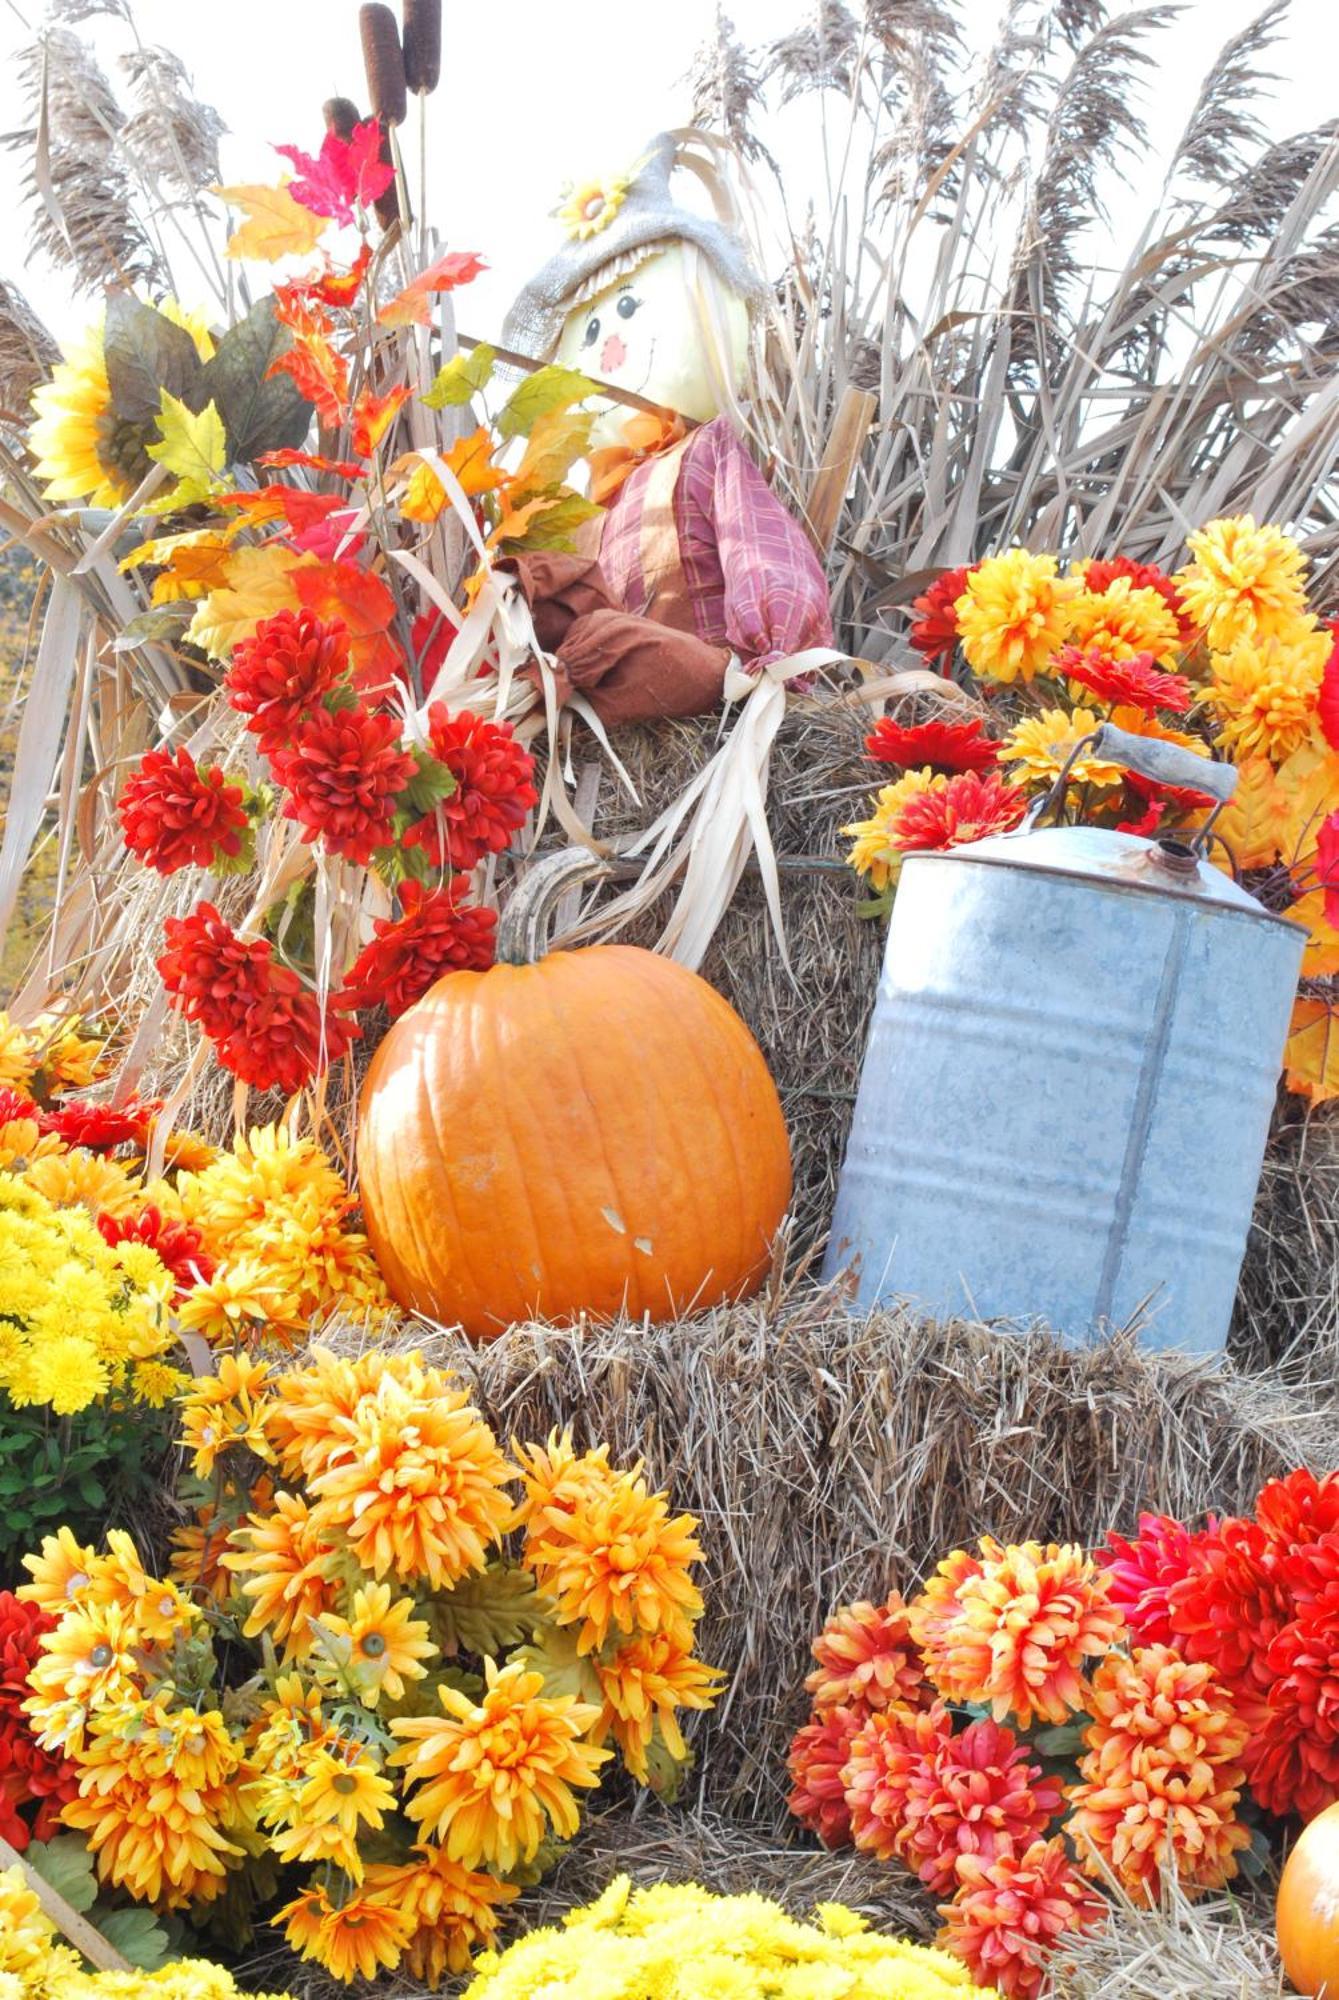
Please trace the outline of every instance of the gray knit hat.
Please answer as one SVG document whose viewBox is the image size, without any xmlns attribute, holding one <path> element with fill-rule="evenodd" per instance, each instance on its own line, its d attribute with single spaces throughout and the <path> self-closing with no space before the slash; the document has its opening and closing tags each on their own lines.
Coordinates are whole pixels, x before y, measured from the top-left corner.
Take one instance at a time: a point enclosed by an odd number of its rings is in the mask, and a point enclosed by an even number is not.
<svg viewBox="0 0 1339 2000">
<path fill-rule="evenodd" d="M 654 247 L 678 240 L 691 242 L 707 257 L 725 283 L 744 298 L 760 298 L 765 288 L 749 264 L 742 241 L 721 224 L 673 203 L 669 186 L 677 151 L 676 135 L 665 131 L 652 140 L 612 221 L 584 240 L 570 240 L 526 285 L 508 312 L 502 331 L 503 344 L 536 360 L 547 360 L 554 350 L 565 318 L 582 301 L 639 263 Z"/>
</svg>

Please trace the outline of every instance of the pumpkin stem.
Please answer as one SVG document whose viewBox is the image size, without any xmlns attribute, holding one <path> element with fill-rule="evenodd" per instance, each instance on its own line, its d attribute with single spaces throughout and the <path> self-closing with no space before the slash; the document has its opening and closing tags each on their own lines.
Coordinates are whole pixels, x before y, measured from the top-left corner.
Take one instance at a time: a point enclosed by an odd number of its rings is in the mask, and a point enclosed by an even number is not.
<svg viewBox="0 0 1339 2000">
<path fill-rule="evenodd" d="M 545 956 L 549 945 L 548 929 L 556 903 L 567 889 L 581 881 L 595 878 L 609 872 L 606 861 L 583 848 L 571 847 L 546 856 L 533 866 L 501 914 L 496 936 L 496 958 L 499 963 L 521 965 L 534 964 Z"/>
</svg>

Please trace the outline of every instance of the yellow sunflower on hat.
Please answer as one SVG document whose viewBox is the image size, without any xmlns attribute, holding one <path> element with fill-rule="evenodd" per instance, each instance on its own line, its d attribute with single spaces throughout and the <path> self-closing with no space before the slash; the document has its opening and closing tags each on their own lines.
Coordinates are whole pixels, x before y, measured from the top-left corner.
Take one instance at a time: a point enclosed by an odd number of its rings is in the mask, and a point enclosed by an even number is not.
<svg viewBox="0 0 1339 2000">
<path fill-rule="evenodd" d="M 619 175 L 588 179 L 570 187 L 556 213 L 571 240 L 586 241 L 610 226 L 622 206 L 634 177 L 633 172 Z"/>
</svg>

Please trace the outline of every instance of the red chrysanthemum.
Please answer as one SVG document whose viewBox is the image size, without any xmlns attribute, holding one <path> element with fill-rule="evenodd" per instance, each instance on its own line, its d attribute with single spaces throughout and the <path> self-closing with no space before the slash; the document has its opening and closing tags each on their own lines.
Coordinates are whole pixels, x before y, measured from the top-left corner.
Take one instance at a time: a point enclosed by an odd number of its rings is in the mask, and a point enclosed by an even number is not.
<svg viewBox="0 0 1339 2000">
<path fill-rule="evenodd" d="M 905 1821 L 909 1790 L 933 1764 L 936 1754 L 951 1732 L 951 1724 L 945 1707 L 938 1704 L 928 1711 L 886 1710 L 869 1714 L 852 1740 L 842 1776 L 854 1845 L 882 1860 L 892 1859 Z"/>
<path fill-rule="evenodd" d="M 11 1088 L 0 1088 L 0 1128 L 17 1121 L 32 1121 L 42 1125 L 45 1116 L 33 1100 Z"/>
<path fill-rule="evenodd" d="M 350 644 L 348 631 L 340 619 L 325 621 L 306 609 L 281 611 L 259 622 L 252 637 L 238 641 L 224 680 L 232 707 L 247 717 L 247 729 L 258 737 L 259 748 L 266 756 L 286 746 L 302 718 L 345 679 L 349 671 Z"/>
<path fill-rule="evenodd" d="M 1339 1530 L 1339 1472 L 1330 1472 L 1321 1480 L 1304 1467 L 1265 1484 L 1256 1503 L 1255 1518 L 1271 1547 L 1282 1556 L 1298 1546 L 1319 1540 Z"/>
<path fill-rule="evenodd" d="M 884 715 L 865 739 L 866 750 L 873 759 L 907 769 L 931 768 L 948 773 L 985 770 L 996 764 L 999 742 L 984 735 L 981 718 L 958 722 L 935 720 L 912 726 L 902 726 Z"/>
<path fill-rule="evenodd" d="M 926 1682 L 916 1644 L 912 1637 L 906 1606 L 899 1592 L 893 1591 L 880 1607 L 863 1600 L 834 1612 L 811 1649 L 818 1664 L 805 1683 L 819 1712 L 840 1707 L 864 1713 L 894 1707 L 929 1708 L 935 1696 Z"/>
<path fill-rule="evenodd" d="M 510 724 L 491 722 L 467 710 L 452 717 L 443 704 L 433 703 L 428 712 L 430 753 L 452 773 L 457 790 L 406 832 L 404 845 L 422 847 L 434 865 L 469 871 L 488 853 L 501 852 L 539 798 L 533 781 L 534 759 L 514 738 Z"/>
<path fill-rule="evenodd" d="M 1108 1904 L 1085 1883 L 1067 1857 L 1061 1835 L 1036 1842 L 1019 1853 L 1003 1852 L 990 1863 L 969 1855 L 960 1864 L 961 1886 L 952 1902 L 939 1908 L 946 1925 L 935 1941 L 969 1966 L 977 1986 L 992 1988 L 1010 2000 L 1031 2000 L 1041 1991 L 1049 1959 L 1059 1940 L 1097 1926 L 1107 1914 Z"/>
<path fill-rule="evenodd" d="M 1266 1657 L 1270 1643 L 1291 1617 L 1291 1604 L 1278 1574 L 1266 1534 L 1254 1522 L 1244 1519 L 1227 1519 L 1195 1537 L 1188 1574 L 1172 1585 L 1167 1597 L 1175 1647 L 1188 1661 L 1209 1663 L 1235 1695 L 1243 1719 L 1253 1728 L 1273 1679 Z"/>
<path fill-rule="evenodd" d="M 389 714 L 358 704 L 332 712 L 319 708 L 297 725 L 290 747 L 272 754 L 274 772 L 289 794 L 284 816 L 301 823 L 304 841 L 322 840 L 330 851 L 366 866 L 375 850 L 393 840 L 395 800 L 415 776 L 415 758 L 401 747 L 399 721 Z"/>
<path fill-rule="evenodd" d="M 926 790 L 912 794 L 889 819 L 887 829 L 888 845 L 901 853 L 921 850 L 938 851 L 975 842 L 1010 830 L 1020 823 L 1028 802 L 1026 793 L 995 774 L 966 773 L 933 781 Z"/>
<path fill-rule="evenodd" d="M 179 1300 L 198 1283 L 207 1283 L 215 1274 L 215 1261 L 205 1250 L 200 1232 L 188 1224 L 166 1219 L 157 1207 L 150 1204 L 131 1216 L 113 1217 L 104 1213 L 97 1216 L 97 1226 L 104 1240 L 112 1247 L 127 1241 L 142 1243 L 154 1251 L 176 1281 L 175 1300 Z"/>
<path fill-rule="evenodd" d="M 854 1740 L 863 1725 L 864 1717 L 853 1709 L 833 1708 L 817 1714 L 797 1732 L 790 1749 L 787 1765 L 794 1784 L 788 1802 L 791 1813 L 830 1849 L 849 1844 L 852 1830 L 844 1777 Z"/>
<path fill-rule="evenodd" d="M 1111 1578 L 1110 1601 L 1120 1609 L 1134 1639 L 1143 1645 L 1176 1645 L 1169 1598 L 1171 1587 L 1188 1575 L 1196 1538 L 1181 1524 L 1170 1517 L 1152 1513 L 1139 1514 L 1138 1533 L 1132 1542 L 1111 1531 L 1105 1548 L 1096 1551 L 1096 1558 Z"/>
<path fill-rule="evenodd" d="M 1192 689 L 1185 677 L 1160 671 L 1151 652 L 1140 652 L 1126 659 L 1116 659 L 1097 646 L 1085 649 L 1069 644 L 1058 652 L 1053 669 L 1055 677 L 1078 683 L 1106 703 L 1131 705 L 1150 715 L 1160 709 L 1184 714 L 1192 703 Z"/>
<path fill-rule="evenodd" d="M 188 865 L 211 867 L 221 857 L 231 859 L 240 854 L 248 823 L 241 785 L 231 784 L 218 766 L 201 769 L 183 745 L 175 752 L 154 749 L 147 753 L 121 793 L 117 807 L 127 848 L 160 874 L 169 875 Z"/>
<path fill-rule="evenodd" d="M 242 940 L 211 903 L 202 902 L 186 918 L 167 918 L 164 928 L 166 949 L 156 963 L 168 993 L 180 1003 L 185 1015 L 217 1040 L 244 1025 L 248 1010 L 265 996 L 270 982 L 273 949 L 265 939 Z"/>
<path fill-rule="evenodd" d="M 21 1706 L 29 1694 L 28 1675 L 39 1657 L 41 1636 L 54 1628 L 55 1621 L 35 1605 L 19 1601 L 10 1591 L 0 1591 L 0 1834 L 18 1851 L 27 1847 L 30 1838 L 45 1839 L 60 1829 L 60 1807 L 78 1793 L 78 1768 L 39 1746 Z M 23 1817 L 23 1809 L 35 1805 L 38 1809 L 31 1819 Z"/>
<path fill-rule="evenodd" d="M 446 973 L 458 970 L 484 971 L 494 963 L 496 911 L 470 904 L 467 893 L 451 882 L 430 893 L 424 886 L 410 879 L 399 889 L 402 914 L 398 919 L 374 919 L 374 938 L 349 969 L 340 997 L 340 1005 L 351 1010 L 384 1004 L 395 1019 Z"/>
<path fill-rule="evenodd" d="M 1339 1799 L 1339 1579 L 1337 1575 L 1333 1587 L 1275 1635 L 1268 1649 L 1267 1668 L 1271 1680 L 1265 1709 L 1247 1744 L 1243 1759 L 1250 1788 L 1261 1806 L 1280 1816 L 1295 1812 L 1308 1820 Z"/>
<path fill-rule="evenodd" d="M 248 1011 L 244 1022 L 215 1046 L 221 1064 L 243 1082 L 261 1091 L 278 1090 L 290 1096 L 327 1067 L 344 1056 L 361 1031 L 332 1007 L 323 1014 L 316 1000 L 287 968 L 275 967 L 270 991 Z"/>
<path fill-rule="evenodd" d="M 914 599 L 911 606 L 914 622 L 908 634 L 910 644 L 929 662 L 939 660 L 950 661 L 957 645 L 958 633 L 955 604 L 965 591 L 967 579 L 978 565 L 968 565 L 945 572 L 921 595 Z"/>
<path fill-rule="evenodd" d="M 1333 645 L 1325 666 L 1317 703 L 1318 717 L 1322 732 L 1332 748 L 1339 749 L 1339 617 L 1324 621 L 1333 636 Z"/>
<path fill-rule="evenodd" d="M 132 1098 L 120 1106 L 89 1104 L 77 1099 L 67 1099 L 42 1116 L 42 1130 L 57 1135 L 66 1145 L 102 1153 L 112 1152 L 121 1145 L 132 1144 L 142 1148 L 147 1142 L 151 1121 L 161 1108 L 160 1103 L 142 1103 Z"/>
<path fill-rule="evenodd" d="M 910 1772 L 895 1852 L 934 1893 L 946 1895 L 952 1892 L 961 1858 L 970 1854 L 988 1862 L 1004 1853 L 1022 1851 L 1044 1833 L 1063 1803 L 1059 1781 L 1045 1777 L 1040 1766 L 1029 1762 L 1029 1751 L 1010 1729 L 986 1718 L 939 1742 L 933 1754 Z"/>
</svg>

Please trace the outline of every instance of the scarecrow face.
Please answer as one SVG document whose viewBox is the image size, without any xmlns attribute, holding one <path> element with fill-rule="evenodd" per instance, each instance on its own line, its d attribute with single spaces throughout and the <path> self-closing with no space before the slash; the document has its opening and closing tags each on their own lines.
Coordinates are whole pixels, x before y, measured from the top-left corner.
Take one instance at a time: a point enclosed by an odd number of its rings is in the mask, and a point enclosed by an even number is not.
<svg viewBox="0 0 1339 2000">
<path fill-rule="evenodd" d="M 704 342 L 713 336 L 703 329 L 682 247 L 676 243 L 658 252 L 572 312 L 564 324 L 554 359 L 703 422 L 719 412 L 719 402 Z M 719 358 L 717 374 L 741 381 L 747 346 L 747 307 L 737 295 L 714 283 L 711 296 L 720 304 L 725 354 Z M 597 421 L 592 443 L 601 446 L 616 442 L 631 412 L 612 404 Z"/>
</svg>

